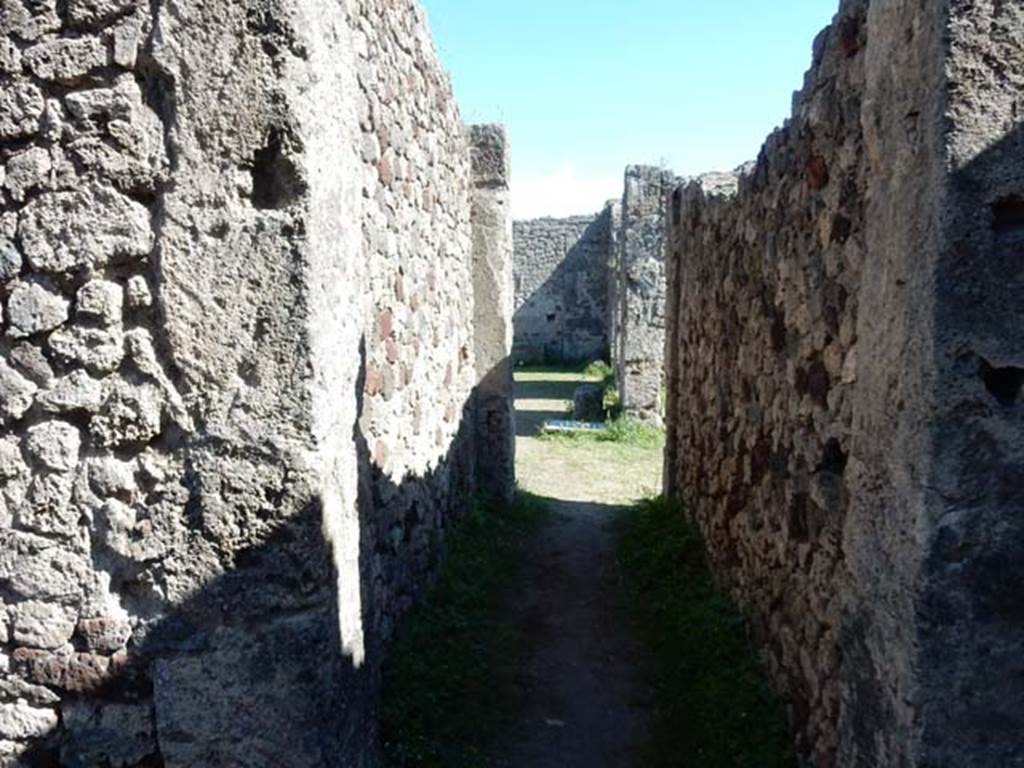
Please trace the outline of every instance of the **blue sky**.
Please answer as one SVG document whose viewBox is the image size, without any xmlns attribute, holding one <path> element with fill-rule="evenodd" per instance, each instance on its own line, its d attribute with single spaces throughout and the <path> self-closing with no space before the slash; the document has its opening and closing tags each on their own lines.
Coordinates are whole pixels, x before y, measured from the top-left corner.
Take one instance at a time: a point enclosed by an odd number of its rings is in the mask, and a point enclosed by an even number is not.
<svg viewBox="0 0 1024 768">
<path fill-rule="evenodd" d="M 621 193 L 622 170 L 630 163 L 665 164 L 680 175 L 731 169 L 755 156 L 766 135 L 789 115 L 792 93 L 800 87 L 810 62 L 813 39 L 835 14 L 839 0 L 508 0 L 423 0 L 441 59 L 451 73 L 464 118 L 469 122 L 503 121 L 510 131 L 513 156 L 513 205 L 516 218 L 590 212 Z"/>
</svg>

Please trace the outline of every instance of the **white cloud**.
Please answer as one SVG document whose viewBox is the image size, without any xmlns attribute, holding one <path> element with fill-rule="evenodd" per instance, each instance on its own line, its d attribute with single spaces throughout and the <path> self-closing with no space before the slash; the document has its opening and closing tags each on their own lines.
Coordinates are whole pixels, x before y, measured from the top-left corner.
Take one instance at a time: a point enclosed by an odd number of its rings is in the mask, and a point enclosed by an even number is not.
<svg viewBox="0 0 1024 768">
<path fill-rule="evenodd" d="M 513 173 L 512 202 L 513 217 L 517 220 L 537 218 L 547 216 L 560 217 L 598 213 L 608 200 L 621 198 L 623 187 L 623 176 L 581 176 L 573 166 L 566 165 L 549 174 L 538 177 L 524 178 Z"/>
</svg>

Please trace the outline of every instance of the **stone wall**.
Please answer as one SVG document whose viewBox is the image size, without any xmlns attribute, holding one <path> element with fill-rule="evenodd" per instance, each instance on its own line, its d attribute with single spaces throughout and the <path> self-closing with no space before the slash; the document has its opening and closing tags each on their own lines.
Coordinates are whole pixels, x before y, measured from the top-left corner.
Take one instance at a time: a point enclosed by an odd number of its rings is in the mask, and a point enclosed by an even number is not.
<svg viewBox="0 0 1024 768">
<path fill-rule="evenodd" d="M 479 480 L 485 492 L 508 504 L 512 501 L 515 487 L 515 439 L 512 360 L 514 299 L 513 236 L 510 202 L 510 156 L 507 137 L 502 126 L 473 126 L 472 133 L 473 165 L 472 221 L 475 307 L 474 318 L 477 380 L 476 399 L 476 442 Z"/>
<path fill-rule="evenodd" d="M 665 209 L 675 175 L 651 166 L 629 166 L 624 173 L 624 197 L 609 202 L 599 214 L 561 219 L 546 218 L 514 222 L 515 321 L 514 360 L 529 363 L 568 363 L 607 359 L 613 364 L 625 413 L 633 417 L 660 421 L 662 412 L 665 281 L 664 261 Z"/>
<path fill-rule="evenodd" d="M 609 206 L 596 216 L 583 216 L 560 219 L 545 218 L 514 223 L 515 330 L 514 357 L 517 362 L 556 363 L 590 361 L 609 356 L 609 269 L 612 210 Z"/>
<path fill-rule="evenodd" d="M 446 76 L 438 64 L 422 12 L 412 0 L 393 2 L 110 0 L 6 0 L 0 20 L 0 295 L 4 314 L 0 348 L 0 763 L 5 765 L 348 766 L 373 764 L 379 645 L 424 586 L 437 559 L 437 546 L 476 491 L 477 387 L 511 352 L 501 331 L 476 336 L 476 296 L 466 288 L 506 269 L 507 237 L 487 253 L 488 233 L 505 230 L 499 205 L 479 231 L 472 221 L 474 187 L 502 188 L 473 159 Z M 512 484 L 507 459 L 483 481 L 483 490 L 506 498 Z M 510 287 L 496 279 L 482 300 L 507 319 Z M 499 412 L 500 387 L 489 388 L 486 408 Z M 490 144 L 501 166 L 504 143 Z"/>
<path fill-rule="evenodd" d="M 620 269 L 622 228 L 622 199 L 609 202 L 608 209 L 610 215 L 608 300 L 608 316 L 607 321 L 609 346 L 608 353 L 609 362 L 614 360 L 615 351 L 621 349 Z"/>
<path fill-rule="evenodd" d="M 681 188 L 674 194 L 669 236 L 667 327 L 668 417 L 666 486 L 704 531 L 714 571 L 751 614 L 772 675 L 788 702 L 801 753 L 812 766 L 1002 766 L 1024 761 L 1024 703 L 1019 694 L 1024 655 L 1019 605 L 1024 527 L 1019 505 L 1024 449 L 1019 412 L 1024 363 L 1018 343 L 1023 317 L 1015 296 L 1024 206 L 1024 143 L 1018 117 L 1024 10 L 1007 3 L 921 3 L 848 0 L 815 45 L 813 66 L 795 103 L 792 120 L 768 139 L 755 165 L 739 178 L 708 177 Z"/>
<path fill-rule="evenodd" d="M 665 215 L 669 195 L 676 177 L 669 172 L 650 166 L 629 166 L 625 173 L 625 186 L 621 209 L 621 224 L 614 263 L 615 277 L 614 335 L 616 342 L 612 354 L 621 405 L 626 415 L 661 422 L 665 337 Z"/>
<path fill-rule="evenodd" d="M 604 359 L 613 362 L 623 408 L 629 416 L 661 422 L 662 407 L 665 282 L 664 256 L 665 210 L 675 175 L 651 166 L 629 166 L 624 173 L 624 193 L 621 201 L 610 201 L 598 215 L 559 219 L 547 218 L 514 222 L 515 321 L 514 360 L 529 363 L 574 363 Z"/>
</svg>

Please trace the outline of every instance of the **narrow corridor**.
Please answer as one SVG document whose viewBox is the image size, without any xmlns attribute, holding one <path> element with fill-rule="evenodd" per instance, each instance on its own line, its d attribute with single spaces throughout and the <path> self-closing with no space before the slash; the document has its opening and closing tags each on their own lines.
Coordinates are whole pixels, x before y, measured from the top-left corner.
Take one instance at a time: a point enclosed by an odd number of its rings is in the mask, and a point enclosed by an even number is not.
<svg viewBox="0 0 1024 768">
<path fill-rule="evenodd" d="M 526 587 L 512 602 L 513 619 L 526 628 L 537 649 L 521 680 L 526 706 L 503 751 L 511 768 L 625 768 L 636 765 L 648 738 L 653 695 L 646 673 L 649 666 L 646 650 L 632 631 L 616 550 L 615 520 L 623 505 L 656 488 L 660 475 L 661 449 L 536 437 L 537 430 L 545 419 L 563 417 L 581 375 L 550 372 L 517 374 L 518 474 L 522 489 L 547 499 L 553 514 L 530 545 Z"/>
</svg>

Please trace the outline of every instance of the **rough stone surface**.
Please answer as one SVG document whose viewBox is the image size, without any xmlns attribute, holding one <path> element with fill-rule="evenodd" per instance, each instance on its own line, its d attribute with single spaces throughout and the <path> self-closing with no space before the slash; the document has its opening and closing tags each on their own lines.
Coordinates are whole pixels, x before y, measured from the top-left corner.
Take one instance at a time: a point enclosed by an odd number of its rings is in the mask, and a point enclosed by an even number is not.
<svg viewBox="0 0 1024 768">
<path fill-rule="evenodd" d="M 24 337 L 56 329 L 68 319 L 69 301 L 53 290 L 40 283 L 30 282 L 21 282 L 13 288 L 7 303 L 7 311 L 10 335 L 17 337 Z"/>
<path fill-rule="evenodd" d="M 380 646 L 429 582 L 446 534 L 481 490 L 508 499 L 513 488 L 509 353 L 512 304 L 507 150 L 502 129 L 465 130 L 418 4 L 411 0 L 328 3 L 312 0 L 183 3 L 176 0 L 5 0 L 0 17 L 0 396 L 0 763 L 17 753 L 27 765 L 306 768 L 374 765 Z"/>
<path fill-rule="evenodd" d="M 70 640 L 75 628 L 75 622 L 69 611 L 58 605 L 39 602 L 26 602 L 13 607 L 13 640 L 20 645 L 34 648 L 55 649 L 62 647 Z"/>
<path fill-rule="evenodd" d="M 11 363 L 26 377 L 40 387 L 49 387 L 54 380 L 54 371 L 42 350 L 38 347 L 28 342 L 22 342 L 14 345 L 9 354 Z"/>
<path fill-rule="evenodd" d="M 156 732 L 151 708 L 145 705 L 117 703 L 99 705 L 87 702 L 73 702 L 63 708 L 63 724 L 69 735 L 68 742 L 63 751 L 66 760 L 88 765 L 107 765 L 130 766 L 143 764 L 147 758 L 152 759 L 160 755 L 155 748 Z"/>
<path fill-rule="evenodd" d="M 111 261 L 135 259 L 148 255 L 152 247 L 151 214 L 143 205 L 103 186 L 90 186 L 70 192 L 59 192 L 43 195 L 31 202 L 22 210 L 19 221 L 19 235 L 24 253 L 33 269 L 43 272 L 59 273 L 86 265 L 99 269 Z"/>
<path fill-rule="evenodd" d="M 0 237 L 0 281 L 5 282 L 14 278 L 20 274 L 23 264 L 23 260 L 20 252 L 12 241 L 4 237 Z"/>
<path fill-rule="evenodd" d="M 77 635 L 81 637 L 87 649 L 93 652 L 111 654 L 115 653 L 124 648 L 132 635 L 132 626 L 130 621 L 126 618 L 99 617 L 101 618 L 81 619 L 77 627 Z"/>
<path fill-rule="evenodd" d="M 676 176 L 666 171 L 652 166 L 630 166 L 625 173 L 625 187 L 621 209 L 621 224 L 615 261 L 616 277 L 615 336 L 616 346 L 612 350 L 612 359 L 619 390 L 620 403 L 626 415 L 660 423 L 662 419 L 663 362 L 665 339 L 665 243 L 666 205 Z"/>
<path fill-rule="evenodd" d="M 46 734 L 58 724 L 58 714 L 51 708 L 40 708 L 32 706 L 24 702 L 0 703 L 0 733 L 11 739 L 29 739 L 42 736 Z"/>
<path fill-rule="evenodd" d="M 665 483 L 704 531 L 713 570 L 750 613 L 774 679 L 787 700 L 802 756 L 812 766 L 986 766 L 1024 763 L 1020 617 L 1009 594 L 1019 594 L 1022 535 L 1018 481 L 1024 448 L 1018 422 L 1024 363 L 1014 345 L 1021 321 L 1008 266 L 1019 252 L 1024 165 L 1019 124 L 1008 117 L 1019 97 L 1022 54 L 1023 12 L 1002 2 L 931 4 L 849 0 L 814 46 L 814 61 L 789 123 L 769 138 L 756 162 L 731 178 L 717 173 L 677 189 L 670 217 L 667 312 L 668 436 Z"/>
<path fill-rule="evenodd" d="M 565 219 L 541 219 L 514 222 L 515 324 L 514 357 L 517 363 L 552 363 L 590 361 L 608 356 L 608 315 L 611 210 L 607 209 L 596 216 L 582 216 Z"/>
<path fill-rule="evenodd" d="M 38 390 L 37 386 L 23 376 L 4 361 L 0 360 L 0 404 L 0 417 L 6 420 L 13 420 L 20 419 L 32 406 L 35 395 Z"/>
<path fill-rule="evenodd" d="M 47 469 L 59 472 L 69 472 L 77 468 L 81 441 L 80 431 L 74 426 L 64 421 L 48 421 L 28 428 L 26 440 L 26 451 L 36 461 Z"/>
<path fill-rule="evenodd" d="M 55 381 L 37 401 L 41 408 L 49 412 L 64 413 L 79 411 L 94 413 L 99 411 L 103 403 L 103 385 L 101 381 L 90 376 L 85 370 L 77 369 Z"/>
<path fill-rule="evenodd" d="M 27 150 L 12 155 L 6 164 L 4 186 L 15 201 L 23 203 L 30 192 L 43 187 L 47 184 L 47 177 L 52 167 L 50 155 L 46 150 L 40 147 L 32 147 Z"/>
<path fill-rule="evenodd" d="M 622 293 L 621 276 L 619 264 L 622 253 L 622 198 L 607 203 L 607 208 L 610 218 L 609 253 L 609 269 L 607 309 L 608 313 L 607 319 L 609 350 L 608 348 L 608 360 L 612 361 L 617 350 L 621 349 L 621 302 L 620 297 Z"/>
<path fill-rule="evenodd" d="M 93 70 L 104 66 L 108 60 L 108 51 L 102 41 L 93 37 L 46 40 L 38 43 L 25 52 L 24 59 L 28 69 L 38 78 L 68 85 L 78 84 Z"/>
<path fill-rule="evenodd" d="M 15 78 L 0 84 L 0 139 L 18 139 L 30 135 L 39 129 L 45 105 L 45 101 L 40 90 L 30 83 Z"/>
<path fill-rule="evenodd" d="M 514 222 L 515 324 L 514 358 L 517 363 L 572 363 L 606 359 L 613 363 L 624 409 L 629 416 L 658 422 L 662 420 L 665 284 L 664 249 L 666 200 L 675 178 L 670 172 L 647 166 L 629 166 L 624 173 L 624 193 L 621 201 L 610 201 L 598 215 L 556 219 L 548 218 Z"/>
<path fill-rule="evenodd" d="M 109 281 L 99 280 L 93 280 L 82 286 L 77 293 L 76 312 L 82 318 L 92 319 L 104 326 L 117 325 L 121 323 L 124 291 L 120 285 Z"/>
<path fill-rule="evenodd" d="M 145 278 L 141 276 L 137 275 L 128 280 L 125 291 L 125 299 L 130 309 L 136 310 L 148 308 L 152 303 L 152 294 Z"/>
<path fill-rule="evenodd" d="M 514 303 L 513 236 L 509 192 L 511 169 L 507 135 L 501 125 L 472 126 L 470 135 L 473 173 L 472 210 L 473 271 L 475 352 L 477 369 L 476 408 L 477 429 L 476 434 L 478 472 L 481 491 L 507 504 L 512 503 L 515 492 L 515 437 L 512 364 Z"/>
<path fill-rule="evenodd" d="M 605 416 L 604 407 L 604 386 L 599 384 L 584 384 L 579 386 L 574 390 L 573 403 L 573 415 L 575 419 L 590 422 L 603 421 Z"/>
</svg>

